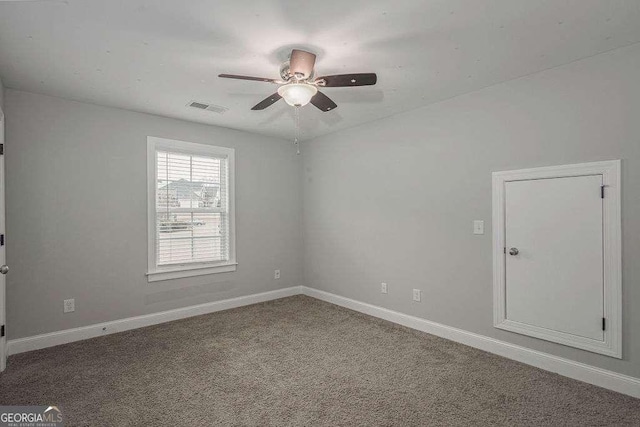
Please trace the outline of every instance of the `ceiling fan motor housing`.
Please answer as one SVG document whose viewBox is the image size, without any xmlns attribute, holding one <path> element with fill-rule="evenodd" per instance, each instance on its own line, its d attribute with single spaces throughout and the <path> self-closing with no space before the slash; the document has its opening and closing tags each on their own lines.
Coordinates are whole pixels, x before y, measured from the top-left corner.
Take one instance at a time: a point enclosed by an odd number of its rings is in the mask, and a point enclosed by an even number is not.
<svg viewBox="0 0 640 427">
<path fill-rule="evenodd" d="M 288 81 L 292 79 L 299 80 L 304 80 L 313 81 L 315 74 L 315 70 L 312 70 L 309 77 L 305 78 L 303 75 L 295 76 L 290 70 L 290 61 L 286 61 L 281 64 L 280 69 L 280 75 L 283 81 Z"/>
</svg>

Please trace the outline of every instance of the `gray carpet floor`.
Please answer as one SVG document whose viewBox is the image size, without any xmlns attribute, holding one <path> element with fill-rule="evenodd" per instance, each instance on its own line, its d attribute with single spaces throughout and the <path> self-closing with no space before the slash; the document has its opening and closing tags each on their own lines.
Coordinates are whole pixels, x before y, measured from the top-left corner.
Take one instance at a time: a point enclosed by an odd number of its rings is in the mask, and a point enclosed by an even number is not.
<svg viewBox="0 0 640 427">
<path fill-rule="evenodd" d="M 67 425 L 195 425 L 292 425 L 299 426 L 322 425 L 430 425 L 500 425 L 563 426 L 640 425 L 640 400 L 556 375 L 475 349 L 383 321 L 304 296 L 297 296 L 50 348 L 9 357 L 7 370 L 0 376 L 0 404 L 56 404 L 62 409 Z"/>
</svg>

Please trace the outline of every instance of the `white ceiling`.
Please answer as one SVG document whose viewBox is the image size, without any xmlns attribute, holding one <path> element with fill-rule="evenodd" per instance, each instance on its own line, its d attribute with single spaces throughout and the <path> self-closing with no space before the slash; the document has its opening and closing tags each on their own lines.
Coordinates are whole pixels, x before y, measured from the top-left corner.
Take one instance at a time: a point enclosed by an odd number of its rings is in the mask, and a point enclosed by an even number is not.
<svg viewBox="0 0 640 427">
<path fill-rule="evenodd" d="M 371 87 L 323 89 L 339 106 L 334 112 L 322 112 L 310 105 L 301 109 L 302 140 L 401 112 L 504 81 L 640 41 L 640 0 L 367 0 L 281 1 L 195 0 L 68 0 L 0 1 L 0 75 L 7 87 L 292 139 L 294 131 L 293 109 L 282 101 L 263 111 L 250 111 L 252 106 L 275 91 L 277 86 L 259 82 L 219 79 L 216 74 L 227 73 L 277 78 L 279 65 L 294 46 L 317 53 L 316 71 L 319 75 L 356 72 L 377 72 L 379 84 Z M 193 99 L 230 108 L 224 115 L 187 108 L 186 104 Z"/>
</svg>

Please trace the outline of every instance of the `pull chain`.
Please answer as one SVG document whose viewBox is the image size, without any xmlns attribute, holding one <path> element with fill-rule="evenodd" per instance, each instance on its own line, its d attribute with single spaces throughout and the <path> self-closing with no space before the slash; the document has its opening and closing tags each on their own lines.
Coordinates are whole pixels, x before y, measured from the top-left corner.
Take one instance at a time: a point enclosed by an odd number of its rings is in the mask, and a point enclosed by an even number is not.
<svg viewBox="0 0 640 427">
<path fill-rule="evenodd" d="M 294 143 L 296 147 L 296 154 L 300 156 L 299 136 L 300 132 L 299 113 L 299 107 L 295 105 L 294 109 L 295 127 L 295 132 Z"/>
</svg>

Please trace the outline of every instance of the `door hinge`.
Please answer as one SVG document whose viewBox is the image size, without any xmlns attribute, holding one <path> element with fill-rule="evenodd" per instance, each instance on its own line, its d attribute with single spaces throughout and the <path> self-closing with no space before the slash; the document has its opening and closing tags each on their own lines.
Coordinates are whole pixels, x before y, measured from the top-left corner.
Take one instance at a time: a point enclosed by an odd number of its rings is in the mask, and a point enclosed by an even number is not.
<svg viewBox="0 0 640 427">
<path fill-rule="evenodd" d="M 606 327 L 606 319 L 604 318 L 602 318 L 602 330 L 605 331 Z"/>
<path fill-rule="evenodd" d="M 506 254 L 506 247 L 503 248 L 503 253 Z"/>
<path fill-rule="evenodd" d="M 5 335 L 5 325 L 1 325 L 3 326 L 0 326 L 0 337 L 4 337 Z"/>
<path fill-rule="evenodd" d="M 4 155 L 4 144 L 0 144 L 0 155 Z"/>
<path fill-rule="evenodd" d="M 603 184 L 601 187 L 601 198 L 604 199 L 605 197 L 605 187 Z"/>
<path fill-rule="evenodd" d="M 5 238 L 4 240 L 4 234 L 0 234 L 0 246 L 4 246 L 5 242 L 4 243 Z"/>
</svg>

